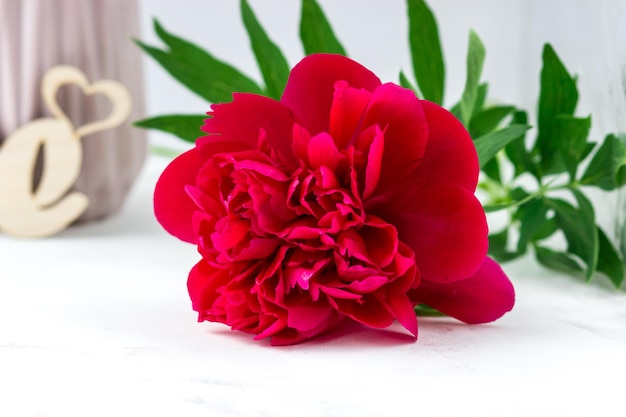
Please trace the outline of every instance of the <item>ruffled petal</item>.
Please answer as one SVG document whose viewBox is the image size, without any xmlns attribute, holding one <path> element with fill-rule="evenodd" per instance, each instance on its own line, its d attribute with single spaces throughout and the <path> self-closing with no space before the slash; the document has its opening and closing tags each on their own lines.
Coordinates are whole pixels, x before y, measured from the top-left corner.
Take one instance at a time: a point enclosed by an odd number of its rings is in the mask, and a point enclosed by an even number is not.
<svg viewBox="0 0 626 417">
<path fill-rule="evenodd" d="M 428 140 L 425 152 L 422 159 L 411 177 L 411 181 L 429 181 L 446 182 L 456 184 L 471 191 L 475 191 L 478 179 L 479 167 L 476 151 L 472 139 L 463 125 L 447 110 L 433 103 L 423 100 L 421 104 L 428 124 Z"/>
<path fill-rule="evenodd" d="M 227 270 L 220 270 L 213 267 L 203 260 L 201 260 L 193 267 L 189 274 L 187 284 L 188 290 L 192 304 L 193 310 L 199 313 L 199 321 L 205 319 L 207 310 L 211 309 L 216 300 L 219 295 L 218 290 L 229 282 L 230 278 Z"/>
<path fill-rule="evenodd" d="M 513 308 L 515 301 L 515 292 L 512 284 L 502 269 L 495 261 L 486 257 L 478 271 L 471 277 L 464 280 L 446 284 L 430 282 L 423 280 L 420 286 L 410 294 L 413 301 L 417 303 L 424 303 L 448 315 L 470 324 L 486 323 L 496 320 Z"/>
<path fill-rule="evenodd" d="M 385 141 L 384 135 L 378 126 L 375 126 L 375 135 L 373 140 L 370 145 L 368 153 L 367 163 L 365 171 L 365 175 L 363 195 L 364 200 L 369 198 L 374 192 L 378 186 L 382 169 Z"/>
<path fill-rule="evenodd" d="M 339 149 L 344 149 L 354 138 L 356 134 L 364 112 L 373 94 L 365 89 L 357 89 L 349 86 L 346 81 L 341 80 L 335 83 L 335 89 L 331 109 L 329 131 Z"/>
<path fill-rule="evenodd" d="M 306 301 L 302 301 L 299 303 L 292 306 L 287 309 L 288 319 L 287 323 L 289 327 L 297 330 L 302 333 L 310 332 L 310 331 L 319 327 L 329 320 L 330 316 L 335 312 L 328 303 Z"/>
<path fill-rule="evenodd" d="M 389 83 L 381 86 L 376 89 L 366 110 L 363 121 L 363 126 L 367 127 L 377 125 L 384 132 L 384 148 L 377 186 L 375 194 L 384 192 L 391 186 L 407 178 L 417 167 L 424 154 L 429 136 L 429 127 L 426 121 L 420 100 L 415 95 L 412 91 Z"/>
<path fill-rule="evenodd" d="M 343 158 L 332 138 L 328 133 L 321 133 L 314 136 L 309 140 L 307 149 L 308 155 L 308 160 L 311 168 L 316 169 L 322 167 L 326 167 L 333 171 L 335 170 L 339 162 Z"/>
<path fill-rule="evenodd" d="M 333 301 L 336 305 L 337 311 L 354 320 L 367 326 L 374 328 L 385 328 L 390 326 L 393 322 L 395 318 L 390 311 L 389 307 L 375 297 L 370 295 L 365 295 L 359 301 L 343 299 L 334 299 Z"/>
<path fill-rule="evenodd" d="M 416 264 L 422 279 L 443 283 L 466 279 L 477 271 L 486 255 L 488 247 L 487 224 L 483 208 L 472 192 L 454 184 L 430 182 L 411 184 L 381 198 L 369 201 L 366 207 L 367 212 L 374 214 L 395 226 L 398 231 L 399 239 L 410 247 L 415 254 Z"/>
<path fill-rule="evenodd" d="M 417 318 L 411 302 L 405 294 L 397 294 L 399 295 L 388 296 L 387 303 L 393 312 L 399 323 L 406 329 L 417 339 L 418 331 L 418 327 Z"/>
<path fill-rule="evenodd" d="M 331 54 L 314 54 L 306 57 L 293 68 L 280 101 L 288 107 L 294 115 L 296 122 L 304 127 L 313 135 L 323 132 L 329 132 L 330 115 L 332 106 L 336 81 L 345 81 L 351 87 L 358 89 L 364 89 L 371 92 L 375 90 L 381 83 L 379 78 L 369 70 L 358 63 L 344 56 Z"/>
<path fill-rule="evenodd" d="M 334 312 L 316 327 L 307 331 L 301 331 L 290 328 L 286 328 L 279 332 L 271 336 L 271 346 L 284 346 L 299 343 L 312 338 L 317 337 L 333 329 L 343 321 L 343 317 L 333 311 Z"/>
<path fill-rule="evenodd" d="M 176 157 L 164 171 L 157 182 L 154 194 L 154 210 L 156 218 L 166 231 L 184 241 L 191 243 L 198 243 L 192 224 L 193 214 L 198 208 L 186 192 L 186 186 L 195 184 L 196 176 L 202 165 L 196 149 L 192 149 Z"/>
<path fill-rule="evenodd" d="M 224 153 L 229 151 L 229 146 L 237 150 L 254 149 L 261 149 L 260 140 L 267 141 L 268 148 L 275 153 L 273 156 L 290 168 L 296 167 L 296 162 L 292 149 L 292 139 L 293 119 L 288 108 L 279 102 L 263 96 L 245 93 L 234 93 L 232 103 L 212 104 L 210 113 L 213 117 L 206 119 L 202 130 L 209 135 L 198 139 L 197 146 L 204 157 L 204 148 L 217 143 L 223 148 Z M 213 149 L 210 153 L 216 153 Z"/>
</svg>

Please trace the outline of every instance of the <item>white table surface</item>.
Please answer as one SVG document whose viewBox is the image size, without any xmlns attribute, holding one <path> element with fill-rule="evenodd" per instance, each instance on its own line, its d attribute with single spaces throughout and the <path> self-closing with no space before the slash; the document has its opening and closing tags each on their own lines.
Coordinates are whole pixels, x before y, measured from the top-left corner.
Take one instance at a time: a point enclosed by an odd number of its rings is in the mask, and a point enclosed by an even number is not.
<svg viewBox="0 0 626 417">
<path fill-rule="evenodd" d="M 626 293 L 612 290 L 601 279 L 590 285 L 541 268 L 528 259 L 504 265 L 517 289 L 516 309 L 492 325 L 469 326 L 446 319 L 420 319 L 419 340 L 414 344 L 402 333 L 355 328 L 292 347 L 271 347 L 219 324 L 197 323 L 186 292 L 186 274 L 198 258 L 195 248 L 168 236 L 152 217 L 151 194 L 157 177 L 167 160 L 151 156 L 122 212 L 104 221 L 73 228 L 46 240 L 16 240 L 0 234 L 0 416 L 206 416 L 359 416 L 626 416 Z"/>
</svg>

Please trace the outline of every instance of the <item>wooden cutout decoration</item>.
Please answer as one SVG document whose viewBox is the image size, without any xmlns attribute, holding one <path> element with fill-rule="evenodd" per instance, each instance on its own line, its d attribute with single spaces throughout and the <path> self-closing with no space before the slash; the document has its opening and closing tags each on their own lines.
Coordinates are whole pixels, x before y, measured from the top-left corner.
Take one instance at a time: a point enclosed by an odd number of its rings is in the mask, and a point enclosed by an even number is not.
<svg viewBox="0 0 626 417">
<path fill-rule="evenodd" d="M 56 233 L 67 227 L 83 213 L 88 205 L 87 195 L 76 191 L 67 193 L 75 183 L 81 169 L 83 152 L 81 137 L 119 125 L 129 116 L 131 109 L 131 99 L 128 90 L 120 83 L 110 80 L 103 80 L 90 84 L 84 73 L 75 67 L 59 66 L 51 69 L 44 75 L 42 82 L 42 99 L 54 117 L 34 120 L 22 126 L 8 137 L 0 149 L 0 230 L 8 234 L 19 237 L 45 237 Z M 112 102 L 112 111 L 107 118 L 75 128 L 57 102 L 57 92 L 63 86 L 70 84 L 79 86 L 85 95 L 103 94 Z M 38 152 L 44 146 L 43 170 L 39 184 L 33 193 L 32 187 Z"/>
</svg>

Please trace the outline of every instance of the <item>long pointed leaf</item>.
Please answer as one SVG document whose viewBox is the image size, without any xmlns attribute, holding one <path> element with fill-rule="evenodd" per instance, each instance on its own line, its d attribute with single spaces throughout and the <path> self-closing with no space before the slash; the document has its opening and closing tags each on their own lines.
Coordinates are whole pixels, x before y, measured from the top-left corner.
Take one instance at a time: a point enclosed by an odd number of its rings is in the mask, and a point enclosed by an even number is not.
<svg viewBox="0 0 626 417">
<path fill-rule="evenodd" d="M 248 92 L 261 94 L 261 88 L 252 80 L 230 65 L 215 58 L 205 50 L 192 43 L 175 36 L 168 32 L 155 19 L 154 24 L 155 30 L 158 35 L 169 48 L 163 50 L 146 44 L 138 40 L 134 41 L 176 79 L 193 92 L 210 102 L 227 102 L 232 100 L 232 92 Z"/>
<path fill-rule="evenodd" d="M 513 112 L 515 108 L 512 106 L 493 106 L 473 114 L 468 130 L 473 138 L 477 138 L 490 132 L 497 128 L 503 120 Z"/>
<path fill-rule="evenodd" d="M 517 138 L 530 128 L 530 126 L 524 125 L 511 125 L 500 130 L 488 134 L 474 140 L 474 144 L 477 152 L 479 161 L 481 168 L 495 156 L 497 152 L 505 147 L 508 143 Z"/>
<path fill-rule="evenodd" d="M 540 176 L 538 170 L 537 162 L 534 161 L 531 154 L 526 147 L 526 135 L 524 133 L 510 143 L 505 148 L 505 153 L 515 168 L 514 177 L 517 177 L 527 172 L 533 175 L 540 181 Z M 523 111 L 515 111 L 512 120 L 512 124 L 527 124 L 528 120 L 527 112 Z"/>
<path fill-rule="evenodd" d="M 241 0 L 241 9 L 242 19 L 248 34 L 255 57 L 267 88 L 267 92 L 270 97 L 275 99 L 279 99 L 283 91 L 289 75 L 289 66 L 283 54 L 276 44 L 270 39 L 253 12 L 246 0 Z"/>
<path fill-rule="evenodd" d="M 556 117 L 554 130 L 555 134 L 554 140 L 556 141 L 558 150 L 570 176 L 570 181 L 575 181 L 577 168 L 586 152 L 588 143 L 587 140 L 591 126 L 591 117 L 583 118 L 578 118 L 566 115 Z"/>
<path fill-rule="evenodd" d="M 597 229 L 595 223 L 595 216 L 592 205 L 585 196 L 577 190 L 571 189 L 578 203 L 578 208 L 574 207 L 566 201 L 553 198 L 545 199 L 546 203 L 555 211 L 557 224 L 563 232 L 568 244 L 568 252 L 581 258 L 586 264 L 585 277 L 588 281 L 595 271 L 597 266 L 599 250 L 599 239 Z"/>
<path fill-rule="evenodd" d="M 608 191 L 624 185 L 626 182 L 626 150 L 622 141 L 616 136 L 610 133 L 606 138 L 592 159 L 580 182 L 584 185 L 592 185 Z"/>
<path fill-rule="evenodd" d="M 600 228 L 597 228 L 599 240 L 599 254 L 597 266 L 597 270 L 607 276 L 617 289 L 622 285 L 624 279 L 624 264 L 618 253 L 605 234 Z"/>
<path fill-rule="evenodd" d="M 418 98 L 419 96 L 418 92 L 416 88 L 404 73 L 403 71 L 400 71 L 399 76 L 399 82 L 402 87 L 410 89 L 415 93 Z"/>
<path fill-rule="evenodd" d="M 481 111 L 482 111 L 485 104 L 488 92 L 489 87 L 488 83 L 484 82 L 478 86 L 476 99 L 474 107 L 474 113 L 472 116 Z"/>
<path fill-rule="evenodd" d="M 583 270 L 579 263 L 569 255 L 567 253 L 555 251 L 549 248 L 536 245 L 534 247 L 537 261 L 541 264 L 549 268 L 562 271 L 569 273 L 576 272 L 580 272 Z"/>
<path fill-rule="evenodd" d="M 203 124 L 204 120 L 209 117 L 206 115 L 164 115 L 145 119 L 134 122 L 134 126 L 145 128 L 155 129 L 170 133 L 184 140 L 192 143 L 203 134 L 200 128 Z"/>
<path fill-rule="evenodd" d="M 431 10 L 424 0 L 407 0 L 409 23 L 409 41 L 414 72 L 420 91 L 425 99 L 439 104 L 443 104 L 445 76 L 445 68 L 436 20 Z"/>
<path fill-rule="evenodd" d="M 546 222 L 549 208 L 543 199 L 539 198 L 535 198 L 519 206 L 514 216 L 515 219 L 519 221 L 520 225 L 520 232 L 518 240 L 518 251 L 525 251 L 529 243 L 535 241 L 534 236 Z"/>
<path fill-rule="evenodd" d="M 523 255 L 524 253 L 513 251 L 507 250 L 508 234 L 508 228 L 506 228 L 501 231 L 496 233 L 492 233 L 488 235 L 489 245 L 489 255 L 499 262 L 507 262 L 517 258 Z"/>
<path fill-rule="evenodd" d="M 557 141 L 555 137 L 556 119 L 558 115 L 573 115 L 578 99 L 578 93 L 575 79 L 569 73 L 550 44 L 545 44 L 543 51 L 543 66 L 541 72 L 541 86 L 538 110 L 538 135 L 536 143 L 536 149 L 541 157 L 541 165 L 545 173 L 557 165 Z"/>
<path fill-rule="evenodd" d="M 302 9 L 300 25 L 300 37 L 306 55 L 320 52 L 323 53 L 332 53 L 346 55 L 344 48 L 335 35 L 330 24 L 318 3 L 314 0 L 302 0 Z"/>
<path fill-rule="evenodd" d="M 462 120 L 465 126 L 469 126 L 474 110 L 478 94 L 479 83 L 485 58 L 486 53 L 484 45 L 476 33 L 470 29 L 466 68 L 466 82 L 464 91 L 461 100 L 460 105 Z"/>
</svg>

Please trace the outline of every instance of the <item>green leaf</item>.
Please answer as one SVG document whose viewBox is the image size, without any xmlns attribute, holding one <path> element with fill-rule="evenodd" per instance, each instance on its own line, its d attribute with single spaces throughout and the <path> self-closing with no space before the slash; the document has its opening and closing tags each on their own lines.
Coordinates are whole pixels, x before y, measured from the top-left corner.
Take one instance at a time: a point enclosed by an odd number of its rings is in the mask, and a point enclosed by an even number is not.
<svg viewBox="0 0 626 417">
<path fill-rule="evenodd" d="M 515 108 L 512 106 L 495 106 L 480 111 L 473 116 L 469 126 L 470 137 L 477 138 L 491 132 L 497 128 L 503 120 L 513 112 Z"/>
<path fill-rule="evenodd" d="M 597 228 L 599 240 L 599 254 L 597 266 L 597 270 L 607 276 L 617 289 L 622 285 L 624 278 L 624 264 L 618 253 L 605 234 L 600 228 Z"/>
<path fill-rule="evenodd" d="M 415 313 L 417 316 L 426 317 L 441 317 L 446 316 L 445 314 L 425 304 L 421 303 L 422 304 L 417 304 L 414 308 Z"/>
<path fill-rule="evenodd" d="M 555 251 L 551 249 L 537 245 L 535 245 L 534 248 L 537 261 L 541 264 L 549 268 L 562 271 L 569 273 L 576 272 L 580 272 L 583 270 L 578 262 L 566 253 Z"/>
<path fill-rule="evenodd" d="M 526 136 L 524 131 L 520 136 L 509 143 L 505 148 L 505 152 L 510 161 L 513 163 L 515 169 L 514 176 L 516 178 L 527 171 L 538 179 L 540 179 L 536 163 L 534 161 L 530 152 L 526 148 L 525 140 Z M 513 115 L 513 119 L 511 124 L 527 124 L 528 119 L 526 111 L 516 111 Z"/>
<path fill-rule="evenodd" d="M 530 195 L 532 198 L 532 194 L 529 194 L 523 187 L 517 186 L 510 191 L 510 197 L 515 200 L 520 200 L 528 198 Z"/>
<path fill-rule="evenodd" d="M 302 9 L 300 25 L 300 38 L 304 48 L 305 54 L 308 55 L 319 52 L 346 55 L 344 48 L 336 37 L 329 22 L 319 4 L 314 0 L 302 0 Z"/>
<path fill-rule="evenodd" d="M 536 149 L 541 157 L 541 168 L 547 173 L 555 164 L 558 143 L 555 136 L 556 122 L 557 116 L 564 115 L 573 115 L 578 99 L 578 94 L 575 78 L 571 77 L 550 44 L 545 44 L 543 51 L 543 65 L 541 73 L 541 86 L 538 110 L 538 135 L 536 143 Z"/>
<path fill-rule="evenodd" d="M 261 94 L 262 90 L 256 83 L 233 67 L 226 63 L 215 58 L 205 50 L 187 41 L 168 33 L 155 19 L 154 24 L 156 33 L 169 48 L 163 50 L 148 45 L 138 40 L 134 40 L 137 44 L 175 78 L 193 92 L 210 102 L 227 102 L 232 100 L 232 92 L 247 92 Z"/>
<path fill-rule="evenodd" d="M 399 81 L 400 85 L 404 88 L 410 89 L 415 93 L 418 98 L 420 96 L 419 95 L 416 88 L 407 77 L 404 73 L 403 71 L 400 71 L 399 77 Z"/>
<path fill-rule="evenodd" d="M 501 262 L 505 262 L 510 261 L 523 255 L 523 253 L 513 252 L 507 250 L 508 232 L 506 228 L 501 231 L 497 233 L 493 233 L 488 235 L 489 243 L 489 255 L 493 257 L 496 261 Z"/>
<path fill-rule="evenodd" d="M 277 100 L 280 99 L 289 75 L 290 69 L 288 64 L 283 54 L 276 44 L 270 39 L 253 12 L 246 0 L 241 0 L 241 11 L 243 23 L 247 31 L 256 60 L 267 88 L 267 92 L 268 96 Z"/>
<path fill-rule="evenodd" d="M 519 206 L 514 216 L 520 223 L 520 233 L 517 246 L 517 250 L 520 252 L 525 252 L 529 243 L 535 241 L 534 236 L 541 228 L 546 221 L 549 208 L 541 198 L 535 198 Z"/>
<path fill-rule="evenodd" d="M 583 118 L 576 118 L 572 116 L 565 115 L 561 115 L 556 118 L 554 139 L 557 143 L 558 150 L 570 176 L 571 182 L 575 181 L 577 168 L 579 164 L 582 160 L 587 149 L 587 140 L 591 126 L 591 117 Z"/>
<path fill-rule="evenodd" d="M 552 215 L 547 219 L 535 233 L 533 237 L 533 241 L 538 241 L 546 239 L 553 235 L 558 229 L 558 226 L 556 220 L 556 216 Z"/>
<path fill-rule="evenodd" d="M 497 154 L 496 153 L 513 140 L 517 138 L 530 128 L 530 126 L 524 125 L 512 125 L 480 137 L 473 141 L 476 148 L 480 165 L 482 167 Z"/>
<path fill-rule="evenodd" d="M 568 244 L 568 252 L 578 256 L 586 263 L 585 276 L 588 281 L 595 271 L 598 262 L 599 242 L 597 230 L 595 223 L 595 216 L 592 205 L 586 197 L 579 191 L 575 189 L 571 189 L 578 203 L 578 208 L 574 207 L 566 201 L 554 198 L 546 199 L 546 203 L 555 211 L 557 224 L 564 234 Z"/>
<path fill-rule="evenodd" d="M 488 84 L 486 83 L 481 83 L 478 88 L 477 95 L 474 107 L 474 114 L 471 116 L 473 117 L 478 113 L 483 110 L 485 103 L 488 91 Z"/>
<path fill-rule="evenodd" d="M 580 183 L 584 185 L 592 185 L 608 191 L 623 186 L 626 182 L 626 150 L 622 141 L 616 135 L 608 134 L 602 144 L 592 159 L 581 179 Z"/>
<path fill-rule="evenodd" d="M 155 129 L 170 133 L 186 141 L 193 143 L 199 137 L 203 135 L 203 133 L 200 129 L 204 122 L 209 116 L 205 115 L 164 115 L 145 119 L 134 122 L 134 126 L 145 128 Z"/>
<path fill-rule="evenodd" d="M 424 0 L 407 0 L 409 24 L 409 42 L 415 79 L 424 98 L 439 104 L 443 104 L 445 76 L 445 68 L 436 20 L 431 10 Z"/>
<path fill-rule="evenodd" d="M 500 164 L 497 158 L 492 158 L 480 167 L 485 175 L 499 184 L 502 184 Z"/>
<path fill-rule="evenodd" d="M 479 82 L 481 76 L 486 53 L 484 46 L 477 34 L 470 29 L 468 51 L 466 65 L 467 71 L 465 88 L 461 100 L 461 110 L 462 120 L 465 126 L 469 126 L 474 110 L 478 93 Z"/>
<path fill-rule="evenodd" d="M 456 103 L 456 104 L 452 106 L 449 110 L 459 121 L 461 121 L 460 104 L 461 103 Z"/>
</svg>

